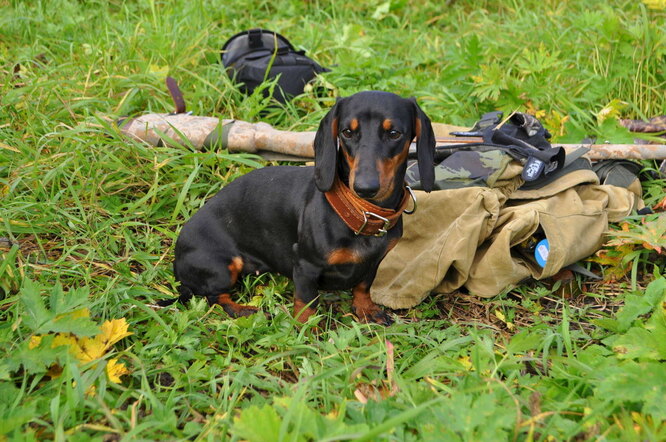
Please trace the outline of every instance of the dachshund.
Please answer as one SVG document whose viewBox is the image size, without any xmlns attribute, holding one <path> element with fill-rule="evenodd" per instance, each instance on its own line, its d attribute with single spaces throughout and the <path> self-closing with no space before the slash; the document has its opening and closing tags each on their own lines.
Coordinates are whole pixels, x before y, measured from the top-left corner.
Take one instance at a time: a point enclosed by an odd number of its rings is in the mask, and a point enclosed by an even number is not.
<svg viewBox="0 0 666 442">
<path fill-rule="evenodd" d="M 365 91 L 338 100 L 320 123 L 314 139 L 315 165 L 310 167 L 276 166 L 254 170 L 228 184 L 213 197 L 183 226 L 175 246 L 174 274 L 180 283 L 178 300 L 185 301 L 193 296 L 205 296 L 210 304 L 219 304 L 232 317 L 246 316 L 256 312 L 258 308 L 233 302 L 230 291 L 241 275 L 276 272 L 291 278 L 294 284 L 294 318 L 304 324 L 316 311 L 319 290 L 352 290 L 352 311 L 360 321 L 391 325 L 392 318 L 371 300 L 370 290 L 380 262 L 402 235 L 402 215 L 413 196 L 404 182 L 410 145 L 415 138 L 422 190 L 429 191 L 433 188 L 435 139 L 430 121 L 413 98 L 406 99 L 392 93 L 376 91 Z"/>
</svg>

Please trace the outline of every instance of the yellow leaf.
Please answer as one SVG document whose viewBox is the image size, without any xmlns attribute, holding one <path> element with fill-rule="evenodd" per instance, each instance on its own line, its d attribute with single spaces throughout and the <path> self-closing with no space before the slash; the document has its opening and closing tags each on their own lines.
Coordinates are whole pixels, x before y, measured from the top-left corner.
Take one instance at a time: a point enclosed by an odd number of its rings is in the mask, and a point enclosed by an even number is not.
<svg viewBox="0 0 666 442">
<path fill-rule="evenodd" d="M 76 356 L 78 360 L 84 364 L 100 358 L 106 353 L 107 347 L 103 341 L 102 335 L 101 334 L 93 338 L 81 338 L 78 342 L 77 347 L 79 350 Z"/>
<path fill-rule="evenodd" d="M 507 328 L 509 328 L 511 331 L 514 327 L 514 324 L 507 320 L 504 314 L 499 310 L 495 310 L 495 316 L 499 319 L 504 323 L 506 324 Z"/>
<path fill-rule="evenodd" d="M 106 349 L 110 348 L 114 344 L 125 337 L 132 335 L 134 333 L 128 332 L 128 325 L 124 317 L 120 319 L 117 319 L 105 321 L 101 326 L 102 332 L 97 338 L 101 337 L 102 341 Z"/>
<path fill-rule="evenodd" d="M 86 390 L 84 393 L 86 397 L 91 398 L 95 396 L 96 394 L 96 389 L 95 385 L 90 385 Z M 77 385 L 77 382 L 75 381 L 72 382 L 72 386 L 74 389 Z"/>
<path fill-rule="evenodd" d="M 54 338 L 50 347 L 55 348 L 61 346 L 79 347 L 78 346 L 76 339 L 73 335 L 68 334 L 58 333 Z"/>
<path fill-rule="evenodd" d="M 527 113 L 532 115 L 536 118 L 541 120 L 545 118 L 547 114 L 545 110 L 540 110 L 535 107 L 533 102 L 528 100 L 525 104 L 526 109 Z"/>
<path fill-rule="evenodd" d="M 100 358 L 117 342 L 127 336 L 133 333 L 127 331 L 128 325 L 125 319 L 122 318 L 117 320 L 109 320 L 104 322 L 101 327 L 102 332 L 93 338 L 79 338 L 77 346 L 79 350 L 75 356 L 83 363 L 87 363 Z"/>
<path fill-rule="evenodd" d="M 464 368 L 471 371 L 472 369 L 473 371 L 473 365 L 469 356 L 463 356 L 459 358 L 458 357 L 458 362 L 462 364 Z"/>
<path fill-rule="evenodd" d="M 149 74 L 154 74 L 156 77 L 161 79 L 166 77 L 167 76 L 169 71 L 169 67 L 167 66 L 160 66 L 156 64 L 150 64 L 148 70 Z"/>
<path fill-rule="evenodd" d="M 650 9 L 658 10 L 662 10 L 666 9 L 666 0 L 642 0 L 645 5 Z"/>
<path fill-rule="evenodd" d="M 56 316 L 56 321 L 65 318 L 72 319 L 85 318 L 89 318 L 90 316 L 90 310 L 87 308 L 83 308 L 72 312 Z"/>
<path fill-rule="evenodd" d="M 121 383 L 120 376 L 124 375 L 129 374 L 129 371 L 123 363 L 118 363 L 116 359 L 111 359 L 107 362 L 106 369 L 107 375 L 110 382 L 117 383 L 117 384 Z"/>
<path fill-rule="evenodd" d="M 60 333 L 55 336 L 51 345 L 53 349 L 60 346 L 68 346 L 70 354 L 72 354 L 79 362 L 86 363 L 94 359 L 92 359 L 87 356 L 79 341 L 73 335 Z"/>
<path fill-rule="evenodd" d="M 620 113 L 627 105 L 627 103 L 617 99 L 613 99 L 602 109 L 601 109 L 597 115 L 598 124 L 609 118 L 615 118 L 619 117 Z"/>
<path fill-rule="evenodd" d="M 29 344 L 28 343 L 29 349 L 33 349 L 39 346 L 41 343 L 43 336 L 38 335 L 35 335 L 31 336 Z"/>
</svg>

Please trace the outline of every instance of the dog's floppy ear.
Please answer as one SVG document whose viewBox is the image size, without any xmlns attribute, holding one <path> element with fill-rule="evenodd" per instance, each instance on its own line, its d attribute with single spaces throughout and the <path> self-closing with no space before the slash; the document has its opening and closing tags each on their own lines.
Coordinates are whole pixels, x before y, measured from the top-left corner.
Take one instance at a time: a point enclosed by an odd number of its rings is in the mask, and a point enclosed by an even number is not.
<svg viewBox="0 0 666 442">
<path fill-rule="evenodd" d="M 333 107 L 321 121 L 314 140 L 315 164 L 315 170 L 314 174 L 316 187 L 323 192 L 328 191 L 332 187 L 337 170 L 338 144 L 338 109 L 342 100 L 338 99 Z"/>
<path fill-rule="evenodd" d="M 434 169 L 435 137 L 430 120 L 418 105 L 415 99 L 411 97 L 415 112 L 415 117 L 414 128 L 417 139 L 416 143 L 418 166 L 422 190 L 429 192 L 434 188 Z"/>
</svg>

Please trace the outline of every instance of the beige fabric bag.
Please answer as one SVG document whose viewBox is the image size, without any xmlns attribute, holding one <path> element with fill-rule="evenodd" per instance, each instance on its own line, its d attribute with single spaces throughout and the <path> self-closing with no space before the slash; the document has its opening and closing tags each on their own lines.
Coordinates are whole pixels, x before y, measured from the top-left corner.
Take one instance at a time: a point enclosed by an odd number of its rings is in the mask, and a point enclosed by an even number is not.
<svg viewBox="0 0 666 442">
<path fill-rule="evenodd" d="M 542 279 L 556 274 L 561 268 L 593 254 L 599 249 L 609 222 L 619 221 L 642 203 L 639 197 L 627 189 L 608 185 L 600 185 L 597 175 L 592 170 L 576 170 L 537 190 L 515 190 L 523 183 L 520 177 L 521 165 L 513 162 L 492 187 L 470 187 L 426 193 L 417 191 L 418 210 L 412 215 L 404 217 L 404 236 L 381 263 L 376 279 L 371 288 L 371 296 L 374 302 L 396 309 L 414 307 L 431 293 L 451 293 L 464 287 L 472 294 L 484 297 L 492 297 L 528 278 Z M 516 246 L 534 234 L 541 228 L 550 244 L 550 253 L 544 269 L 517 252 Z"/>
</svg>

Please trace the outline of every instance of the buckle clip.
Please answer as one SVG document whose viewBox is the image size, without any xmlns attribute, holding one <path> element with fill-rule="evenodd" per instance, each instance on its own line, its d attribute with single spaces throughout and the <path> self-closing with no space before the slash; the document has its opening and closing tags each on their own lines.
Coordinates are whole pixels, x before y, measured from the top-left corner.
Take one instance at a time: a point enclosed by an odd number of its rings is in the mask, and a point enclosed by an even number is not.
<svg viewBox="0 0 666 442">
<path fill-rule="evenodd" d="M 357 235 L 361 234 L 369 221 L 368 217 L 371 216 L 379 220 L 384 222 L 383 228 L 380 228 L 376 234 L 373 234 L 373 236 L 380 237 L 384 236 L 387 233 L 390 226 L 390 221 L 386 218 L 369 211 L 364 211 L 363 213 L 364 217 L 364 221 L 361 227 L 354 233 Z"/>
<path fill-rule="evenodd" d="M 416 211 L 417 207 L 417 202 L 416 197 L 413 192 L 413 191 L 410 186 L 405 186 L 406 190 L 408 191 L 413 203 L 413 206 L 411 210 L 404 209 L 403 212 L 408 215 L 412 214 Z"/>
</svg>

